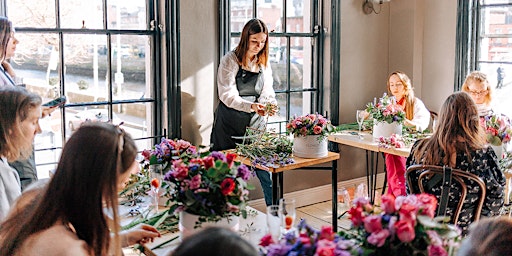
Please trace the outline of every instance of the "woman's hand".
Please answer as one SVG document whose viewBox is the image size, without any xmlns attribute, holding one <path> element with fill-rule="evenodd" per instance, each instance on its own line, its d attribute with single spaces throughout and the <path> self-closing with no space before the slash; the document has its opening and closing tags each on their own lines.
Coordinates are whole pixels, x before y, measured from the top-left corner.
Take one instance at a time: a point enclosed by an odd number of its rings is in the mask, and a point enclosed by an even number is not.
<svg viewBox="0 0 512 256">
<path fill-rule="evenodd" d="M 120 236 L 122 243 L 122 247 L 126 247 L 135 244 L 144 244 L 149 242 L 153 242 L 155 237 L 160 237 L 161 235 L 156 228 L 150 225 L 144 224 L 140 224 L 126 231 L 120 232 Z"/>
<path fill-rule="evenodd" d="M 259 115 L 261 116 L 265 116 L 266 114 L 266 112 L 265 105 L 264 105 L 260 103 L 254 103 L 252 104 L 251 105 L 251 109 Z"/>
</svg>

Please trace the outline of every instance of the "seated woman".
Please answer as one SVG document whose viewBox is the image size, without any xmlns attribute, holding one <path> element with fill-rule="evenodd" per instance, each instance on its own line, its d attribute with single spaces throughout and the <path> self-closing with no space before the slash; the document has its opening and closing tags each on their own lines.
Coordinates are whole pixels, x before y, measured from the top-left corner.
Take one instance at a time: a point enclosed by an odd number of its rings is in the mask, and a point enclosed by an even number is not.
<svg viewBox="0 0 512 256">
<path fill-rule="evenodd" d="M 505 178 L 503 174 L 499 169 L 497 159 L 492 149 L 486 145 L 479 122 L 477 109 L 473 101 L 467 93 L 459 92 L 449 96 L 443 104 L 435 131 L 431 137 L 416 141 L 407 160 L 407 166 L 418 164 L 423 164 L 453 167 L 477 175 L 486 183 L 486 196 L 481 213 L 482 216 L 493 216 L 498 214 L 500 209 L 503 205 Z M 457 224 L 465 233 L 474 214 L 474 203 L 477 199 L 479 193 L 476 184 L 468 183 L 468 193 L 458 220 Z M 435 185 L 427 192 L 433 194 L 440 200 L 441 191 L 441 181 Z M 460 198 L 461 189 L 456 183 L 452 183 L 450 192 L 455 199 Z M 418 179 L 421 171 L 412 174 L 412 184 L 407 184 L 407 188 L 411 187 L 418 191 Z M 452 216 L 454 207 L 458 204 L 458 200 L 450 200 L 448 204 L 447 216 Z"/>
<path fill-rule="evenodd" d="M 478 112 L 478 116 L 483 117 L 488 116 L 494 114 L 491 106 L 492 100 L 492 93 L 493 95 L 492 87 L 489 82 L 485 73 L 478 71 L 472 71 L 466 78 L 462 86 L 461 91 L 468 93 L 474 101 L 476 105 Z"/>
<path fill-rule="evenodd" d="M 430 117 L 430 113 L 421 100 L 415 97 L 410 79 L 406 74 L 400 71 L 395 71 L 388 76 L 387 87 L 388 93 L 394 96 L 397 102 L 404 110 L 406 114 L 404 125 L 409 127 L 413 127 L 418 130 L 422 131 L 429 125 Z M 385 159 L 387 171 L 388 189 L 388 194 L 392 194 L 395 196 L 405 195 L 405 163 L 406 159 L 403 157 L 389 154 L 385 154 Z"/>
<path fill-rule="evenodd" d="M 160 235 L 154 227 L 143 225 L 129 231 L 119 232 L 119 217 L 117 212 L 118 198 L 118 190 L 129 177 L 131 170 L 139 167 L 135 159 L 137 150 L 133 139 L 120 128 L 107 123 L 95 122 L 82 125 L 70 138 L 65 145 L 56 171 L 49 184 L 34 188 L 42 193 L 34 193 L 28 189 L 28 198 L 19 201 L 20 207 L 13 207 L 13 212 L 0 226 L 0 255 L 122 255 L 121 248 L 136 243 L 147 242 Z M 111 212 L 109 216 L 104 213 Z"/>
</svg>

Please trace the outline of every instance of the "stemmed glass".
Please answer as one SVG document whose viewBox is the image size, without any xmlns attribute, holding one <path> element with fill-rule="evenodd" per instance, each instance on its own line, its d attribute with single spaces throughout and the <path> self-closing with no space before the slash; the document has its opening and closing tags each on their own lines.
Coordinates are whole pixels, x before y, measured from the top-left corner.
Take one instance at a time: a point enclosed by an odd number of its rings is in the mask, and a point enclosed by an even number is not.
<svg viewBox="0 0 512 256">
<path fill-rule="evenodd" d="M 279 201 L 279 213 L 281 221 L 286 232 L 290 231 L 292 228 L 294 224 L 296 216 L 296 203 L 295 199 L 289 199 L 281 198 Z"/>
<path fill-rule="evenodd" d="M 159 196 L 160 190 L 162 183 L 162 171 L 163 167 L 160 163 L 155 165 L 151 165 L 150 168 L 150 181 L 152 202 L 153 202 L 156 213 L 160 212 L 159 211 Z"/>
<path fill-rule="evenodd" d="M 356 113 L 356 118 L 358 125 L 359 133 L 359 138 L 362 139 L 363 139 L 362 134 L 361 136 L 362 126 L 363 122 L 365 118 L 365 110 L 357 110 Z"/>
</svg>

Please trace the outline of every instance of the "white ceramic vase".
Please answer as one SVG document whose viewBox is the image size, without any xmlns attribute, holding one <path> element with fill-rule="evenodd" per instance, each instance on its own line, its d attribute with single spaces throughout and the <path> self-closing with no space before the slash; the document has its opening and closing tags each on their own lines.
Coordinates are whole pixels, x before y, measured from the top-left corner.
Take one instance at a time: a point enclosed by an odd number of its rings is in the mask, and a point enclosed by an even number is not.
<svg viewBox="0 0 512 256">
<path fill-rule="evenodd" d="M 183 211 L 179 213 L 179 227 L 181 238 L 183 239 L 207 227 L 215 226 L 220 227 L 228 228 L 236 232 L 239 232 L 240 221 L 238 216 L 231 216 L 226 218 L 222 218 L 219 222 L 205 222 L 201 223 L 200 227 L 196 227 L 196 223 L 199 221 L 199 217 L 200 216 Z"/>
<path fill-rule="evenodd" d="M 328 141 L 326 136 L 322 139 L 320 139 L 320 135 L 309 135 L 305 136 L 295 136 L 293 140 L 293 154 L 295 157 L 308 158 L 315 158 L 326 157 L 328 154 Z"/>
<path fill-rule="evenodd" d="M 402 124 L 400 124 L 396 122 L 391 123 L 383 122 L 375 122 L 373 126 L 373 138 L 377 139 L 380 137 L 389 137 L 393 134 L 401 135 L 402 133 Z"/>
</svg>

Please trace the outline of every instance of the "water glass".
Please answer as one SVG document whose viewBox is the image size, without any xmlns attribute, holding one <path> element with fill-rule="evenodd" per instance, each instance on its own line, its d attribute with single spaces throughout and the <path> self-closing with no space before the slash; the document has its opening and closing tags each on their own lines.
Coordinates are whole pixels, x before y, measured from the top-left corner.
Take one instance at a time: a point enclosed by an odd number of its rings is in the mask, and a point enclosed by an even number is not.
<svg viewBox="0 0 512 256">
<path fill-rule="evenodd" d="M 160 190 L 162 183 L 163 176 L 162 171 L 163 167 L 160 163 L 155 165 L 150 165 L 150 170 L 149 174 L 151 190 L 152 203 L 151 204 L 153 205 L 156 212 L 157 214 L 159 211 L 159 196 L 161 191 Z"/>
<path fill-rule="evenodd" d="M 279 213 L 279 205 L 269 205 L 271 206 L 267 206 L 267 213 L 266 217 L 267 219 L 267 223 L 268 233 L 270 233 L 274 241 L 278 241 L 279 238 L 281 234 L 281 219 Z"/>
<path fill-rule="evenodd" d="M 351 201 L 350 196 L 348 190 L 344 187 L 342 187 L 337 190 L 338 215 L 340 215 L 342 214 L 350 208 Z"/>
<path fill-rule="evenodd" d="M 285 231 L 285 232 L 291 230 L 294 225 L 295 220 L 296 216 L 296 203 L 295 199 L 289 199 L 281 198 L 279 201 L 279 212 L 282 224 Z"/>
</svg>

